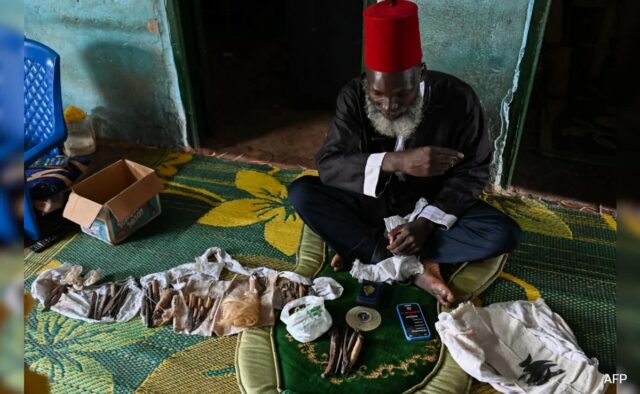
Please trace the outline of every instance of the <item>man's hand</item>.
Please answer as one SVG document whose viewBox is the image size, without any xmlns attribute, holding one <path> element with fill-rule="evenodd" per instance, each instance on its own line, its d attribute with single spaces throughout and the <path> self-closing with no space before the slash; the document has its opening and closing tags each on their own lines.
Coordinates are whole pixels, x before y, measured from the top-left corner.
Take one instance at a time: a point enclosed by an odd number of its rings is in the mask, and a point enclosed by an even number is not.
<svg viewBox="0 0 640 394">
<path fill-rule="evenodd" d="M 389 232 L 389 244 L 387 249 L 395 255 L 412 255 L 417 253 L 422 247 L 435 228 L 435 225 L 430 221 L 424 218 L 417 218 L 415 221 L 399 226 Z"/>
<path fill-rule="evenodd" d="M 434 146 L 427 146 L 398 152 L 390 152 L 385 155 L 382 165 L 382 170 L 386 172 L 395 172 L 399 171 L 405 174 L 418 177 L 425 177 L 441 175 L 465 156 L 460 152 L 446 148 Z"/>
</svg>

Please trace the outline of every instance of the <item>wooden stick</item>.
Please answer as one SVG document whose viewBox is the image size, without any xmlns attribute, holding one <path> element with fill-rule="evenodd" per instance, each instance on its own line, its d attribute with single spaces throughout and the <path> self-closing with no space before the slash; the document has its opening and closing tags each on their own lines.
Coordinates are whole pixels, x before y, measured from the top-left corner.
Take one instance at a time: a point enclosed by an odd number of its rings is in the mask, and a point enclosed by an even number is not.
<svg viewBox="0 0 640 394">
<path fill-rule="evenodd" d="M 201 326 L 202 323 L 206 320 L 211 309 L 213 305 L 213 298 L 207 296 L 203 306 L 201 307 L 201 311 L 200 311 L 198 320 L 197 320 L 195 325 L 194 330 Z"/>
<path fill-rule="evenodd" d="M 124 290 L 125 286 L 118 286 L 114 283 L 112 283 L 111 290 L 109 291 L 113 292 L 113 294 L 108 303 L 106 304 L 104 313 L 110 315 L 111 315 L 113 311 L 112 311 L 120 296 L 121 296 L 121 292 Z"/>
<path fill-rule="evenodd" d="M 348 374 L 349 369 L 350 357 L 351 354 L 356 341 L 358 336 L 358 332 L 354 329 L 352 333 L 350 336 L 348 344 L 346 348 L 346 352 L 344 356 L 343 355 L 342 371 L 341 371 L 343 375 Z"/>
<path fill-rule="evenodd" d="M 110 294 L 109 296 L 110 290 L 108 288 L 102 300 L 99 311 L 99 315 L 101 316 L 105 316 L 105 308 L 110 299 Z"/>
<path fill-rule="evenodd" d="M 145 291 L 145 301 L 147 302 L 146 315 L 145 315 L 147 327 L 152 329 L 153 325 L 153 311 L 151 295 L 151 288 L 147 287 Z"/>
<path fill-rule="evenodd" d="M 102 311 L 104 307 L 105 301 L 107 297 L 107 294 L 103 295 L 98 294 L 98 298 L 97 305 L 95 315 L 95 319 L 97 320 L 101 320 L 102 316 Z"/>
<path fill-rule="evenodd" d="M 120 311 L 130 291 L 130 290 L 126 285 L 120 294 L 119 298 L 115 306 L 112 311 L 112 316 L 114 319 L 117 318 L 117 315 Z"/>
<path fill-rule="evenodd" d="M 347 327 L 345 331 L 345 333 L 342 339 L 342 344 L 340 347 L 338 360 L 335 367 L 334 374 L 337 375 L 340 373 L 341 363 L 342 365 L 342 360 L 345 356 L 345 350 L 346 344 L 348 340 L 348 332 L 349 328 Z"/>
<path fill-rule="evenodd" d="M 88 314 L 88 318 L 92 319 L 94 318 L 97 300 L 97 294 L 94 290 L 91 294 L 90 304 Z"/>
<path fill-rule="evenodd" d="M 193 311 L 193 320 L 195 326 L 195 322 L 197 322 L 200 316 L 200 312 L 201 300 L 199 297 L 196 297 L 196 301 L 194 302 Z"/>
<path fill-rule="evenodd" d="M 148 311 L 148 304 L 146 301 L 145 296 L 146 292 L 144 291 L 143 291 L 143 297 L 141 311 L 143 318 L 144 318 L 145 326 L 147 326 L 147 322 L 146 317 L 149 312 Z"/>
<path fill-rule="evenodd" d="M 189 297 L 188 307 L 187 322 L 187 328 L 188 332 L 191 332 L 193 328 L 194 324 L 194 312 L 193 308 L 195 307 L 195 298 L 194 294 L 190 294 Z"/>
<path fill-rule="evenodd" d="M 159 283 L 155 278 L 151 283 L 153 305 L 155 310 L 155 305 L 159 302 L 160 296 L 159 287 Z"/>
<path fill-rule="evenodd" d="M 351 342 L 351 338 L 353 335 L 349 326 L 348 325 L 345 329 L 343 344 L 342 358 L 341 363 L 341 371 L 340 369 L 341 374 L 345 375 L 348 367 L 350 351 L 349 346 Z"/>
<path fill-rule="evenodd" d="M 333 327 L 331 332 L 330 347 L 329 357 L 327 366 L 324 371 L 321 375 L 322 379 L 333 375 L 338 359 L 338 346 L 340 339 L 340 331 L 337 327 Z"/>
<path fill-rule="evenodd" d="M 349 359 L 349 364 L 347 369 L 347 373 L 350 373 L 357 361 L 363 345 L 364 340 L 364 336 L 360 333 L 358 333 L 357 338 L 351 351 Z"/>
</svg>

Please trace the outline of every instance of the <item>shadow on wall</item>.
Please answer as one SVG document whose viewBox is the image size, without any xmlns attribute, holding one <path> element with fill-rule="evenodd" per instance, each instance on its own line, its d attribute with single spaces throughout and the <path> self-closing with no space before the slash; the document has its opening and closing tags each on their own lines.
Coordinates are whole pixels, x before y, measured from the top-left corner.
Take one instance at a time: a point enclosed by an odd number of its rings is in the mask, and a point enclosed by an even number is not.
<svg viewBox="0 0 640 394">
<path fill-rule="evenodd" d="M 90 70 L 92 82 L 104 105 L 92 109 L 92 113 L 95 117 L 94 130 L 99 138 L 121 139 L 133 142 L 157 145 L 159 141 L 176 146 L 180 145 L 180 122 L 175 116 L 175 108 L 169 108 L 175 104 L 169 97 L 169 87 L 163 77 L 167 75 L 163 68 L 164 63 L 161 52 L 156 53 L 133 45 L 125 45 L 108 42 L 98 42 L 87 47 L 82 56 L 87 70 Z"/>
</svg>

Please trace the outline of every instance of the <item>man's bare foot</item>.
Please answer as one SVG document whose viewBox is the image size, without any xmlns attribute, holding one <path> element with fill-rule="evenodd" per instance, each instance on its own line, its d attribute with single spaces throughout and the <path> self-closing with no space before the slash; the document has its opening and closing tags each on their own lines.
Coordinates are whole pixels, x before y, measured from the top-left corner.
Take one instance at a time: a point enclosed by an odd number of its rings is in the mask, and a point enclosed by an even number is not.
<svg viewBox="0 0 640 394">
<path fill-rule="evenodd" d="M 454 296 L 451 290 L 446 285 L 440 271 L 440 267 L 439 263 L 429 261 L 423 260 L 424 272 L 414 278 L 414 284 L 434 296 L 444 307 L 450 307 L 454 300 Z"/>
<path fill-rule="evenodd" d="M 338 271 L 342 269 L 342 263 L 341 258 L 340 256 L 336 254 L 332 259 L 331 263 L 330 264 L 333 270 L 337 272 Z"/>
</svg>

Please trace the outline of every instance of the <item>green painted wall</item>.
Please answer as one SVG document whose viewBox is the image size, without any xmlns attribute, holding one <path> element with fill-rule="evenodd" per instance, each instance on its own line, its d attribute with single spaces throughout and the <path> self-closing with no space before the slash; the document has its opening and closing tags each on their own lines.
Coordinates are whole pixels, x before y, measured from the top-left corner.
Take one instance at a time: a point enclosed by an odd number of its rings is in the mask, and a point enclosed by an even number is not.
<svg viewBox="0 0 640 394">
<path fill-rule="evenodd" d="M 47 44 L 61 55 L 62 98 L 64 106 L 75 105 L 92 112 L 104 119 L 98 136 L 160 146 L 181 147 L 187 145 L 186 130 L 186 118 L 181 97 L 170 37 L 165 0 L 25 0 L 25 36 Z"/>
<path fill-rule="evenodd" d="M 531 80 L 533 68 L 527 58 L 537 53 L 537 40 L 528 40 L 532 25 L 536 0 L 417 0 L 424 57 L 428 68 L 452 74 L 467 82 L 475 89 L 481 100 L 490 134 L 494 143 L 494 159 L 491 175 L 493 184 L 505 184 L 511 160 L 505 163 L 505 157 L 510 157 L 513 149 L 517 149 L 516 135 L 524 116 L 523 105 L 517 105 L 528 97 L 528 85 Z M 548 3 L 548 0 L 538 0 L 538 3 Z"/>
</svg>

